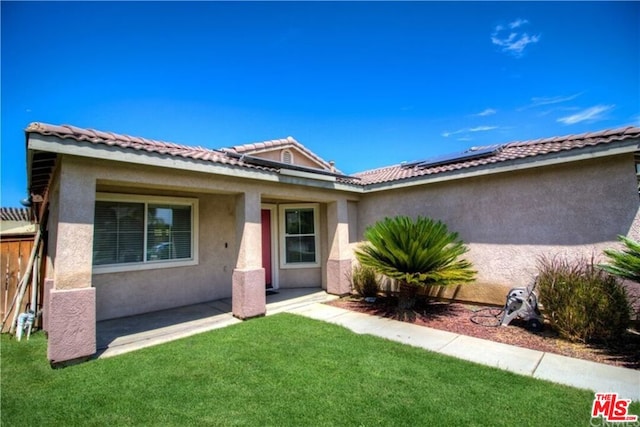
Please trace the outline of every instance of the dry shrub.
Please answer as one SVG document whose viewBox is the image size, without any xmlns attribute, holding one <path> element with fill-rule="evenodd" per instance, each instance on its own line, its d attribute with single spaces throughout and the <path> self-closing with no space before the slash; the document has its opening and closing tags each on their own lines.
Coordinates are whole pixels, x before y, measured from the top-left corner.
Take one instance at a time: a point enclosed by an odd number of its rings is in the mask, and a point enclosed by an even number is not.
<svg viewBox="0 0 640 427">
<path fill-rule="evenodd" d="M 538 279 L 538 288 L 545 315 L 555 329 L 564 337 L 573 341 L 586 342 L 614 340 L 620 337 L 629 326 L 631 309 L 626 289 L 617 278 L 597 267 L 592 260 L 583 258 L 573 261 L 558 257 L 552 258 L 541 258 L 538 263 L 539 272 Z"/>
<path fill-rule="evenodd" d="M 353 269 L 351 280 L 353 289 L 360 295 L 364 297 L 377 297 L 379 286 L 376 273 L 374 269 L 366 266 L 356 265 Z"/>
</svg>

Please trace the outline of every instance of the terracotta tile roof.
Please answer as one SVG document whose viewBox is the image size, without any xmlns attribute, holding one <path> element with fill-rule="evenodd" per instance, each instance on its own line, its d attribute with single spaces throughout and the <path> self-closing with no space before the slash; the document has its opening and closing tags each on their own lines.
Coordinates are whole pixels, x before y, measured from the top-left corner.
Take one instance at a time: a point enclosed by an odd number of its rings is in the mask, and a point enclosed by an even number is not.
<svg viewBox="0 0 640 427">
<path fill-rule="evenodd" d="M 368 185 L 421 177 L 543 155 L 640 138 L 640 127 L 626 127 L 603 131 L 526 141 L 519 141 L 495 146 L 476 147 L 477 150 L 484 150 L 492 147 L 499 148 L 496 152 L 477 158 L 453 160 L 445 164 L 431 165 L 402 164 L 361 172 L 348 177 L 337 177 L 338 182 L 365 186 Z M 124 150 L 149 152 L 165 156 L 172 156 L 233 166 L 272 171 L 277 171 L 281 168 L 275 163 L 271 165 L 258 164 L 242 160 L 241 154 L 264 149 L 294 146 L 310 154 L 314 154 L 292 138 L 274 140 L 232 147 L 228 149 L 216 150 L 199 147 L 193 147 L 172 143 L 64 125 L 53 125 L 41 123 L 31 123 L 26 130 L 27 134 L 32 133 L 55 136 L 62 139 L 69 139 L 82 143 L 111 146 Z M 318 157 L 319 161 L 326 163 Z"/>
<path fill-rule="evenodd" d="M 317 155 L 293 138 L 290 136 L 285 139 L 279 139 L 241 145 L 222 149 L 224 151 L 229 150 L 241 154 L 248 154 L 273 149 L 281 149 L 294 147 L 301 151 L 316 162 L 322 165 L 327 170 L 332 170 L 332 165 Z"/>
<path fill-rule="evenodd" d="M 31 222 L 31 214 L 29 208 L 18 208 L 4 207 L 0 209 L 0 220 L 4 221 L 27 222 Z"/>
<path fill-rule="evenodd" d="M 622 128 L 560 137 L 555 137 L 526 141 L 518 141 L 505 144 L 473 148 L 478 151 L 488 149 L 495 148 L 496 152 L 482 157 L 458 161 L 452 161 L 448 163 L 429 166 L 427 162 L 421 166 L 414 163 L 408 165 L 402 164 L 361 172 L 353 175 L 361 179 L 361 185 L 375 184 L 414 178 L 465 169 L 486 165 L 572 150 L 592 146 L 607 144 L 624 140 L 640 138 L 640 127 L 626 127 Z"/>
<path fill-rule="evenodd" d="M 134 151 L 143 151 L 157 154 L 232 165 L 237 165 L 260 169 L 264 168 L 244 163 L 227 155 L 221 151 L 198 147 L 189 146 L 168 142 L 106 132 L 90 129 L 85 129 L 67 125 L 53 125 L 42 123 L 31 123 L 25 131 L 31 133 L 54 136 L 63 139 L 70 139 L 80 142 L 84 142 L 96 145 L 114 146 L 122 149 Z"/>
</svg>

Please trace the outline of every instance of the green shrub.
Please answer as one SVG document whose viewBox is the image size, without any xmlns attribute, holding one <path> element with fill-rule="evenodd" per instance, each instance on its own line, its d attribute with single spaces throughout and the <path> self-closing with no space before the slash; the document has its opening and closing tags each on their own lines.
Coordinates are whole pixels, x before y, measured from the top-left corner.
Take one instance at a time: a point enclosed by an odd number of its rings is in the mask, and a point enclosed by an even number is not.
<svg viewBox="0 0 640 427">
<path fill-rule="evenodd" d="M 353 270 L 351 279 L 353 288 L 358 294 L 364 297 L 373 297 L 377 296 L 379 286 L 375 270 L 371 267 L 356 265 Z"/>
<path fill-rule="evenodd" d="M 366 241 L 356 249 L 355 254 L 360 264 L 374 268 L 377 273 L 395 281 L 399 290 L 398 312 L 413 311 L 419 289 L 437 286 L 457 285 L 474 281 L 476 272 L 472 268 L 471 262 L 460 257 L 469 250 L 456 232 L 450 232 L 444 223 L 430 218 L 418 216 L 415 220 L 407 216 L 398 216 L 391 218 L 387 217 L 366 228 L 364 235 Z"/>
<path fill-rule="evenodd" d="M 564 337 L 573 341 L 588 342 L 620 338 L 629 325 L 631 308 L 625 287 L 613 276 L 599 268 L 591 261 L 584 258 L 574 261 L 556 257 L 551 259 L 543 258 L 539 260 L 538 290 L 545 315 L 555 329 Z"/>
</svg>

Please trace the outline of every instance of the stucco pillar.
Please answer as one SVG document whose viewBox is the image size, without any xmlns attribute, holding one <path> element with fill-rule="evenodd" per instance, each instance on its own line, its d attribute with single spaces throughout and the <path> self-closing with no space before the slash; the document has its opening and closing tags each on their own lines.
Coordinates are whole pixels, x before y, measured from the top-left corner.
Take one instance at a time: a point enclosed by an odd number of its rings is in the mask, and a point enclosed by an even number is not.
<svg viewBox="0 0 640 427">
<path fill-rule="evenodd" d="M 50 308 L 50 294 L 54 287 L 54 279 L 44 279 L 43 286 L 43 300 L 42 305 L 43 309 L 42 316 L 42 328 L 44 331 L 48 331 L 48 319 Z"/>
<path fill-rule="evenodd" d="M 53 280 L 53 286 L 49 292 L 47 305 L 48 357 L 52 364 L 90 356 L 96 352 L 95 290 L 92 286 L 93 223 L 96 190 L 95 185 L 95 178 L 85 173 L 76 165 L 66 162 L 63 157 L 59 177 L 59 190 L 57 194 L 57 210 L 55 253 Z"/>
<path fill-rule="evenodd" d="M 344 295 L 351 292 L 350 276 L 352 265 L 352 254 L 349 245 L 348 205 L 346 200 L 338 200 L 327 205 L 327 222 L 329 253 L 326 269 L 326 288 L 328 293 L 339 295 Z"/>
<path fill-rule="evenodd" d="M 236 203 L 236 221 L 238 248 L 237 262 L 232 277 L 232 311 L 234 316 L 241 319 L 246 319 L 264 315 L 266 311 L 265 271 L 262 267 L 261 234 L 261 203 L 260 192 L 248 192 L 238 196 Z"/>
</svg>

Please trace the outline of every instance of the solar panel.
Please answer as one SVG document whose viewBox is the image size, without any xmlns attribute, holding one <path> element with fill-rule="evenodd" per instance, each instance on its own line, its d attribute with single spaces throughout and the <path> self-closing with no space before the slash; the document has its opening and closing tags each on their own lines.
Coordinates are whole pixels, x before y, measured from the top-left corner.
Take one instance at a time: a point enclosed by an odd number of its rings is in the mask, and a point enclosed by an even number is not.
<svg viewBox="0 0 640 427">
<path fill-rule="evenodd" d="M 406 163 L 402 166 L 406 168 L 413 167 L 423 168 L 437 166 L 469 160 L 486 157 L 501 152 L 502 146 L 490 146 L 492 147 L 477 148 L 473 147 L 465 151 L 461 152 L 442 155 L 422 160 Z"/>
</svg>

